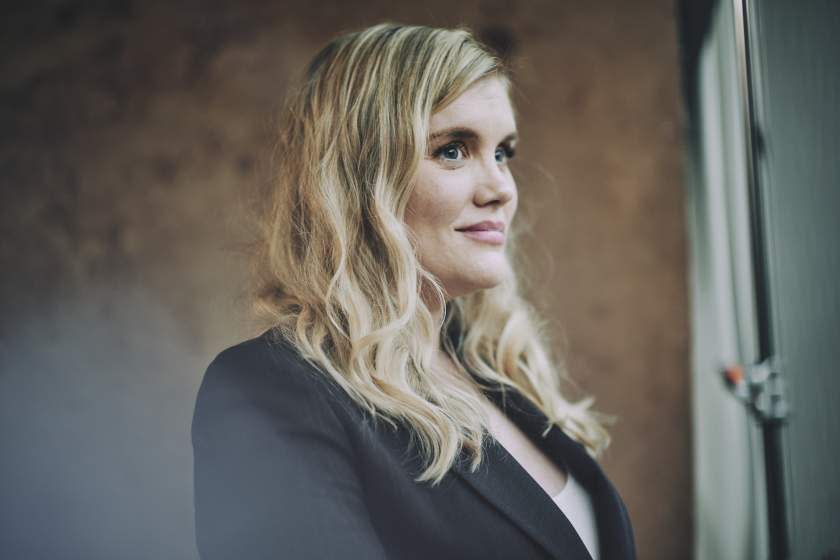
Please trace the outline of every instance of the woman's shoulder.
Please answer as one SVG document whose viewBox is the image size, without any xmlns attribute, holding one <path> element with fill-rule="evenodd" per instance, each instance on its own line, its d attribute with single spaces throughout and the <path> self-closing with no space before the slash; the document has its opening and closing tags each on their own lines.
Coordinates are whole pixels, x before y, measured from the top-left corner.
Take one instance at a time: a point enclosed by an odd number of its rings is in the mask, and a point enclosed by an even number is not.
<svg viewBox="0 0 840 560">
<path fill-rule="evenodd" d="M 268 384 L 277 385 L 318 384 L 326 380 L 326 376 L 319 371 L 317 367 L 307 361 L 291 343 L 273 330 L 269 330 L 258 336 L 241 342 L 223 350 L 212 360 L 205 373 L 202 385 L 209 386 L 221 385 L 246 389 L 250 387 Z"/>
<path fill-rule="evenodd" d="M 327 396 L 336 392 L 337 385 L 329 381 L 326 375 L 304 359 L 291 344 L 270 330 L 259 336 L 239 343 L 221 351 L 212 361 L 205 372 L 198 391 L 193 422 L 193 430 L 233 412 L 240 414 L 245 410 L 252 416 L 270 417 L 274 420 L 285 418 L 295 422 L 318 415 L 333 415 Z"/>
</svg>

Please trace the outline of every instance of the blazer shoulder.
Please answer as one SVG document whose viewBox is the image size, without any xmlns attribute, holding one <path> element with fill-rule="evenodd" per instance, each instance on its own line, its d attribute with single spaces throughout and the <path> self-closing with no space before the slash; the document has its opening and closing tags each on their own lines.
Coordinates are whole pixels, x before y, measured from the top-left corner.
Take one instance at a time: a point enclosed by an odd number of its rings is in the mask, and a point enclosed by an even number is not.
<svg viewBox="0 0 840 560">
<path fill-rule="evenodd" d="M 330 403 L 331 397 L 340 388 L 315 366 L 306 361 L 290 343 L 268 332 L 225 349 L 214 358 L 205 372 L 197 394 L 192 428 L 194 435 L 218 419 L 238 410 L 246 409 L 261 416 L 271 417 L 274 422 L 285 420 L 290 424 L 299 424 L 308 420 L 323 425 L 335 425 L 334 413 Z"/>
<path fill-rule="evenodd" d="M 347 424 L 338 415 L 330 384 L 339 385 L 313 365 L 305 361 L 291 346 L 264 335 L 221 351 L 208 367 L 198 392 L 192 427 L 196 540 L 201 557 L 206 560 L 278 558 L 346 558 L 348 549 L 356 558 L 385 559 L 385 554 L 369 515 L 357 451 L 350 440 Z"/>
</svg>

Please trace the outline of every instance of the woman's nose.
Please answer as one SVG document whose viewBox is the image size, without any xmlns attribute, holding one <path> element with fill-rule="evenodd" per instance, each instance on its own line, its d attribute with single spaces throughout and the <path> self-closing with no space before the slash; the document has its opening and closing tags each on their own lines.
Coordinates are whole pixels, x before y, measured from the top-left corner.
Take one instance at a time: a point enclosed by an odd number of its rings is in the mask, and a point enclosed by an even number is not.
<svg viewBox="0 0 840 560">
<path fill-rule="evenodd" d="M 478 187 L 476 191 L 476 200 L 478 204 L 483 205 L 492 202 L 497 202 L 500 204 L 504 204 L 511 200 L 515 192 L 515 185 L 511 176 L 504 165 L 496 161 L 494 153 L 493 157 L 481 159 L 478 181 Z"/>
</svg>

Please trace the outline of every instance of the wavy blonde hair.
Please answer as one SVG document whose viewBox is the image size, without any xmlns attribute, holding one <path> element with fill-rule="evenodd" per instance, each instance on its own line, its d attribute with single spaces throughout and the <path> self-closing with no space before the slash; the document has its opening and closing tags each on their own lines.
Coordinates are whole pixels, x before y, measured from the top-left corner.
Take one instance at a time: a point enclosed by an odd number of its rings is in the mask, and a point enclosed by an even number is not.
<svg viewBox="0 0 840 560">
<path fill-rule="evenodd" d="M 407 425 L 427 464 L 416 480 L 439 483 L 463 449 L 471 454 L 471 469 L 479 467 L 488 420 L 483 411 L 479 383 L 518 390 L 547 416 L 546 432 L 555 424 L 596 454 L 609 442 L 589 399 L 573 403 L 560 396 L 561 368 L 550 359 L 543 328 L 533 309 L 521 298 L 514 274 L 499 286 L 446 302 L 441 284 L 418 261 L 403 217 L 420 159 L 426 155 L 429 117 L 480 80 L 493 77 L 508 81 L 501 63 L 467 31 L 382 24 L 332 40 L 312 61 L 301 87 L 287 98 L 279 140 L 277 174 L 259 239 L 257 306 L 280 336 L 294 344 L 302 356 L 328 375 L 375 419 Z M 442 346 L 463 375 L 453 376 L 435 368 L 435 356 Z M 441 319 L 432 312 L 420 289 L 427 287 L 445 312 Z"/>
</svg>

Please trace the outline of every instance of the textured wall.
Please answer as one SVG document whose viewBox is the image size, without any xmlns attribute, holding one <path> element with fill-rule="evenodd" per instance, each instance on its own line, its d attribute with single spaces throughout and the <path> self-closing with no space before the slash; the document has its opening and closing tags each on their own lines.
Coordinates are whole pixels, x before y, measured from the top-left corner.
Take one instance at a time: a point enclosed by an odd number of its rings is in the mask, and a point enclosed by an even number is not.
<svg viewBox="0 0 840 560">
<path fill-rule="evenodd" d="M 334 34 L 385 20 L 442 25 L 464 24 L 513 40 L 521 141 L 517 165 L 523 219 L 534 223 L 528 258 L 534 298 L 566 345 L 573 376 L 605 412 L 617 415 L 613 445 L 602 462 L 630 506 L 642 559 L 688 558 L 691 538 L 686 296 L 676 39 L 673 6 L 664 0 L 583 2 L 431 1 L 402 6 L 386 2 L 43 2 L 5 14 L 0 26 L 0 252 L 0 548 L 4 557 L 73 556 L 100 558 L 193 558 L 189 423 L 195 391 L 204 367 L 219 349 L 254 333 L 242 297 L 247 264 L 238 247 L 246 238 L 248 196 L 267 182 L 274 118 L 284 90 L 320 45 Z"/>
</svg>

